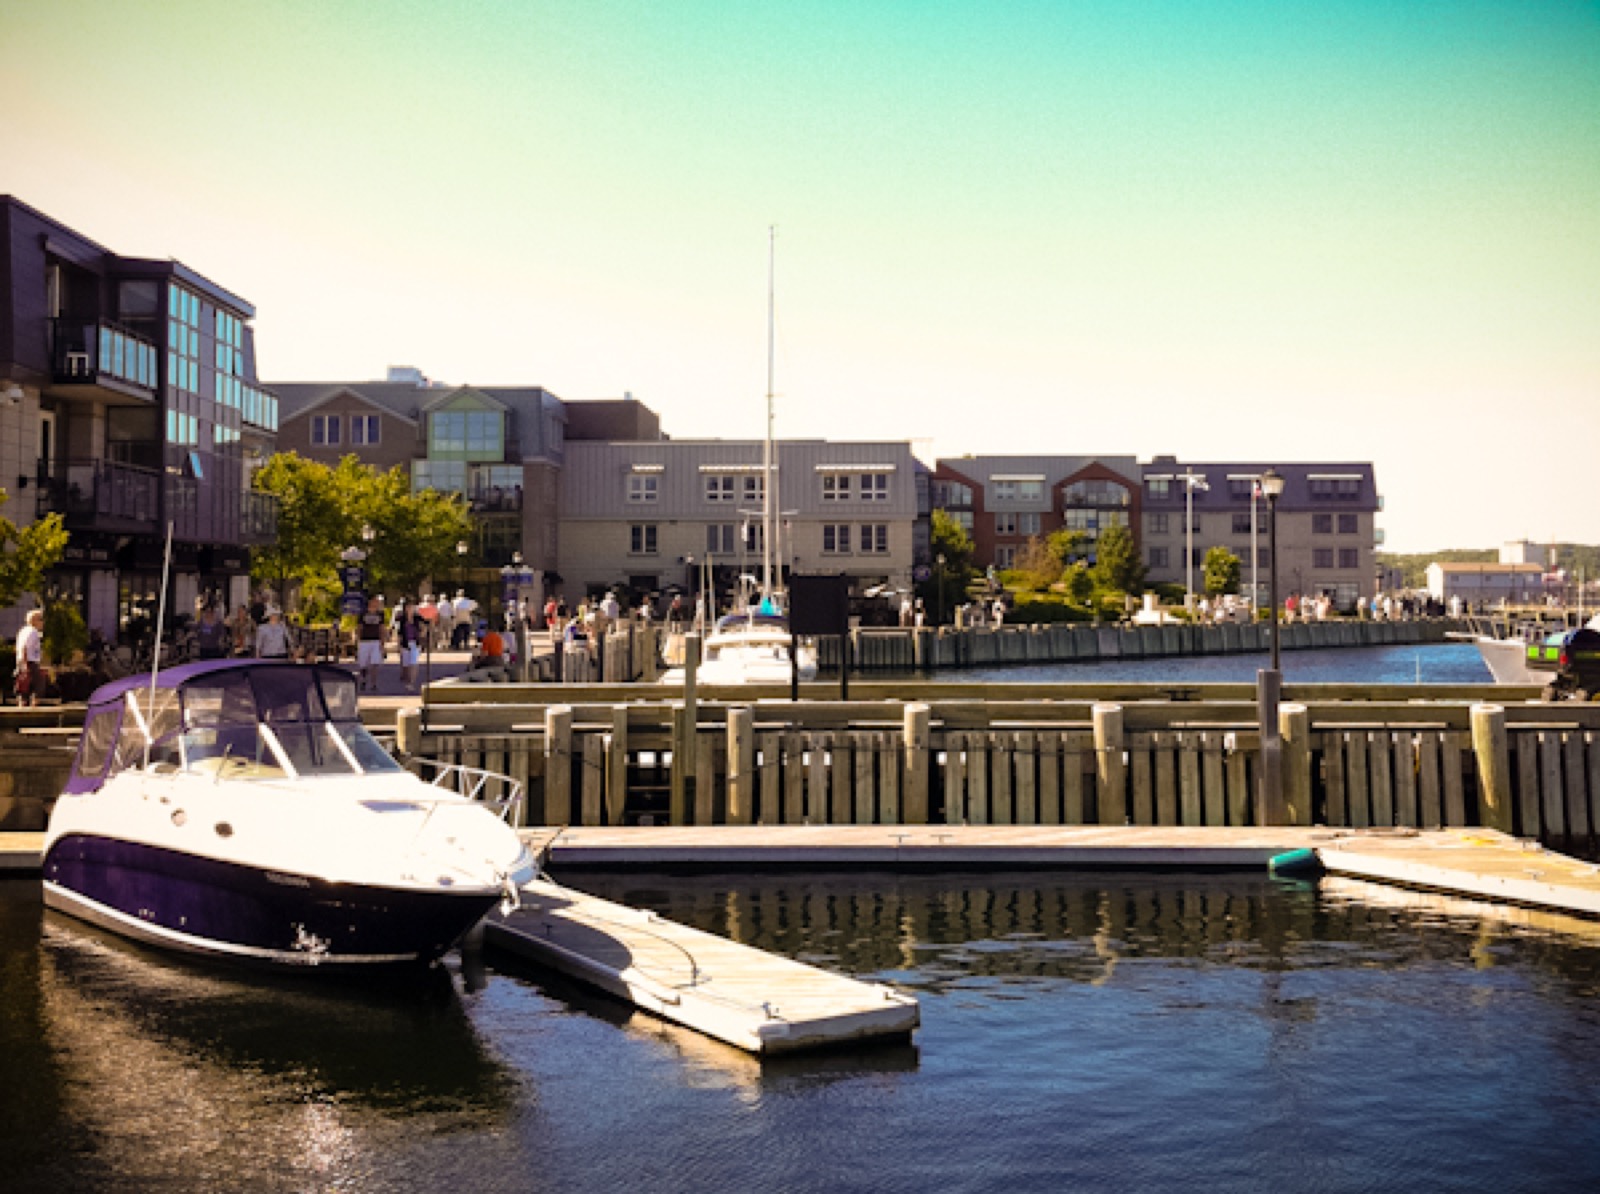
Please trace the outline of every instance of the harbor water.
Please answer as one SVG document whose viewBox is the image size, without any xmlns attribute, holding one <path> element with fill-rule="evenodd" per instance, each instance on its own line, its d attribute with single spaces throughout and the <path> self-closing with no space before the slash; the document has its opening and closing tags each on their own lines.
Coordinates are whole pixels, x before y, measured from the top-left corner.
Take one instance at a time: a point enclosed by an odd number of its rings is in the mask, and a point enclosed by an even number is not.
<svg viewBox="0 0 1600 1194">
<path fill-rule="evenodd" d="M 1494 680 L 1474 644 L 1463 642 L 1433 644 L 1311 649 L 1281 652 L 1280 659 L 1285 683 L 1488 684 Z M 1258 671 L 1269 666 L 1269 654 L 1257 653 L 1120 660 L 1109 659 L 1069 663 L 965 669 L 958 674 L 962 681 L 997 683 L 1091 683 L 1097 680 L 1208 683 L 1255 683 Z"/>
<path fill-rule="evenodd" d="M 489 954 L 485 966 L 455 963 L 420 983 L 335 985 L 307 976 L 269 979 L 182 963 L 120 943 L 41 909 L 36 880 L 0 881 L 0 1189 L 208 1191 L 1007 1191 L 1594 1191 L 1600 1181 L 1600 927 L 1329 880 L 1317 885 L 1251 875 L 568 877 L 576 885 L 791 957 L 909 990 L 921 1000 L 923 1023 L 913 1042 L 763 1062 Z"/>
</svg>

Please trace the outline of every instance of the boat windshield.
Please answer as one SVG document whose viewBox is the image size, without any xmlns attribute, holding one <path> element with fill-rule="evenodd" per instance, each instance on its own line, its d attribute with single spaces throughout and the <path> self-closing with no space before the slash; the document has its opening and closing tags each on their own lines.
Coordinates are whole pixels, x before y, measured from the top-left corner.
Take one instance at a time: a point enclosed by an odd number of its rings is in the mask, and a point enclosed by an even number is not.
<svg viewBox="0 0 1600 1194">
<path fill-rule="evenodd" d="M 718 621 L 716 629 L 718 633 L 735 633 L 749 629 L 775 630 L 787 633 L 788 625 L 785 617 L 777 614 L 748 611 L 723 616 Z"/>
<path fill-rule="evenodd" d="M 292 724 L 268 728 L 266 735 L 297 776 L 362 774 L 400 771 L 400 767 L 359 723 L 324 722 L 319 724 Z"/>
</svg>

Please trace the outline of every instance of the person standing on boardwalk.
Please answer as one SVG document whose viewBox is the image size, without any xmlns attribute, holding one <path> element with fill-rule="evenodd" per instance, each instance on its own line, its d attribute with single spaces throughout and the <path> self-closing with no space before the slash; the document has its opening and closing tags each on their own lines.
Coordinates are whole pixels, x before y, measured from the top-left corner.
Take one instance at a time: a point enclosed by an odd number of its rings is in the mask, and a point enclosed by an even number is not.
<svg viewBox="0 0 1600 1194">
<path fill-rule="evenodd" d="M 201 610 L 195 632 L 199 658 L 202 660 L 223 659 L 227 653 L 228 629 L 215 606 L 207 603 Z"/>
<path fill-rule="evenodd" d="M 255 653 L 260 659 L 288 659 L 290 644 L 287 626 L 283 623 L 281 610 L 275 604 L 265 608 L 265 620 L 257 627 L 255 635 Z"/>
<path fill-rule="evenodd" d="M 471 645 L 475 614 L 478 607 L 476 601 L 468 596 L 464 589 L 458 589 L 453 605 L 453 625 L 451 645 L 454 650 L 468 649 Z"/>
<path fill-rule="evenodd" d="M 376 691 L 378 684 L 378 672 L 384 658 L 386 637 L 385 618 L 378 596 L 368 598 L 367 610 L 358 618 L 357 637 L 357 667 L 361 677 L 360 686 L 363 691 Z"/>
<path fill-rule="evenodd" d="M 43 684 L 42 651 L 44 612 L 37 608 L 28 614 L 24 625 L 18 635 L 15 646 L 16 654 L 15 689 L 20 706 L 35 706 Z"/>
<path fill-rule="evenodd" d="M 417 680 L 424 629 L 416 604 L 402 604 L 396 615 L 396 636 L 399 647 L 402 687 L 409 693 L 418 691 Z"/>
</svg>

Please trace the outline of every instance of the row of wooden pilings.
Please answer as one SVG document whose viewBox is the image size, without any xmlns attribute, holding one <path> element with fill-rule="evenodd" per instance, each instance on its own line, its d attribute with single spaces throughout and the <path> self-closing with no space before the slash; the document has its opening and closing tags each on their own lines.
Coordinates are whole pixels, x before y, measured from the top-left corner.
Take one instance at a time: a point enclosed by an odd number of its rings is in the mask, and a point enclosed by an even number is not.
<svg viewBox="0 0 1600 1194">
<path fill-rule="evenodd" d="M 1281 707 L 1283 812 L 1274 815 L 1262 789 L 1261 733 L 1250 701 L 919 700 L 706 702 L 692 711 L 682 702 L 433 707 L 402 712 L 396 733 L 401 752 L 509 773 L 528 790 L 526 819 L 544 824 L 771 824 L 1256 825 L 1274 820 L 1355 828 L 1483 826 L 1589 853 L 1600 830 L 1600 706 L 1292 700 Z"/>
</svg>

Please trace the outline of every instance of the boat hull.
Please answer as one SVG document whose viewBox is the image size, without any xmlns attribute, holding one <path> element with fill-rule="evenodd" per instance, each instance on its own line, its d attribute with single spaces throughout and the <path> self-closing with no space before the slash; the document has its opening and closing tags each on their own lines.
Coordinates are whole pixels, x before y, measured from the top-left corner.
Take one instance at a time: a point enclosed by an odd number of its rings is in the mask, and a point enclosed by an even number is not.
<svg viewBox="0 0 1600 1194">
<path fill-rule="evenodd" d="M 164 948 L 272 966 L 349 968 L 426 964 L 439 958 L 500 900 L 500 892 L 486 889 L 427 890 L 340 883 L 93 834 L 70 834 L 53 841 L 43 863 L 46 906 L 134 940 Z"/>
</svg>

